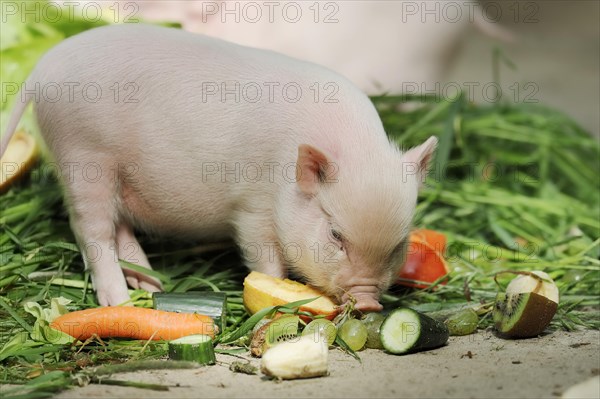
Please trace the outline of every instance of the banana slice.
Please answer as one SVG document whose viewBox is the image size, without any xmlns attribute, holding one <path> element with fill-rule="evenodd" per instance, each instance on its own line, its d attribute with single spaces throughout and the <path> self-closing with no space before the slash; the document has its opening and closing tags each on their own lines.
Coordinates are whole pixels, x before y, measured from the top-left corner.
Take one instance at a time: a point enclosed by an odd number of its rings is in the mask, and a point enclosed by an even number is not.
<svg viewBox="0 0 600 399">
<path fill-rule="evenodd" d="M 33 165 L 37 158 L 38 153 L 37 149 L 37 145 L 34 138 L 29 134 L 22 130 L 15 133 L 9 142 L 6 150 L 0 161 L 0 192 L 7 191 L 10 185 L 24 175 Z"/>
<path fill-rule="evenodd" d="M 307 335 L 285 342 L 280 343 L 268 349 L 263 355 L 261 363 L 261 371 L 265 374 L 280 379 L 293 379 L 317 377 L 327 375 L 328 371 L 328 348 L 326 339 L 315 339 L 313 335 Z"/>
</svg>

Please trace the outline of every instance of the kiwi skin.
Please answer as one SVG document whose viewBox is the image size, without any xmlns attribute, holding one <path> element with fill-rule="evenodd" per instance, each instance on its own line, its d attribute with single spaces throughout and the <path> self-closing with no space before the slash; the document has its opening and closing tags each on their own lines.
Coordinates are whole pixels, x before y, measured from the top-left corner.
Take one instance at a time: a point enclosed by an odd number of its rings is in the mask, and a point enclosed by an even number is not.
<svg viewBox="0 0 600 399">
<path fill-rule="evenodd" d="M 251 354 L 257 357 L 261 357 L 263 353 L 264 344 L 266 339 L 267 330 L 270 323 L 266 323 L 261 326 L 253 335 L 251 340 L 250 345 Z"/>
<path fill-rule="evenodd" d="M 253 356 L 261 357 L 267 349 L 276 343 L 284 341 L 293 338 L 297 335 L 298 329 L 299 317 L 295 315 L 281 315 L 261 326 L 254 334 L 250 346 L 251 352 Z"/>
<path fill-rule="evenodd" d="M 509 338 L 527 338 L 534 337 L 542 333 L 549 324 L 556 312 L 558 304 L 541 295 L 531 292 L 532 293 L 511 294 L 499 293 L 496 298 L 493 313 L 493 317 L 496 329 L 501 336 Z"/>
</svg>

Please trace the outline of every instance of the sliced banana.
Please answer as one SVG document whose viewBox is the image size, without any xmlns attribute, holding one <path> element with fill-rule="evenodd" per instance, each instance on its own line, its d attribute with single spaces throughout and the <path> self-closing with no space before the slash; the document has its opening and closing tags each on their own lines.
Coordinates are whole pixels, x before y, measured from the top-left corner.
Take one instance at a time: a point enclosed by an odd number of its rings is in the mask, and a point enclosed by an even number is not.
<svg viewBox="0 0 600 399">
<path fill-rule="evenodd" d="M 313 335 L 299 337 L 290 341 L 280 343 L 268 349 L 263 355 L 261 363 L 261 371 L 265 374 L 280 379 L 293 379 L 317 377 L 327 375 L 328 371 L 328 348 L 326 339 L 319 339 L 315 340 Z"/>
</svg>

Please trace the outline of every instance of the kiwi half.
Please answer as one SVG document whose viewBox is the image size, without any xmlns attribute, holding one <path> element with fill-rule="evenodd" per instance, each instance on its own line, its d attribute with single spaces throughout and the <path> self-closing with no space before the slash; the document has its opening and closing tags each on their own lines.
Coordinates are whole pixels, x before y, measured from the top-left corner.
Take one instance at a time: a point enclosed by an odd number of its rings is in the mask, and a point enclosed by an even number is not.
<svg viewBox="0 0 600 399">
<path fill-rule="evenodd" d="M 255 332 L 251 342 L 251 352 L 254 356 L 261 357 L 266 350 L 275 344 L 297 337 L 298 333 L 298 326 L 300 319 L 298 315 L 283 315 L 272 320 L 261 327 Z"/>
<path fill-rule="evenodd" d="M 513 294 L 497 293 L 493 314 L 493 319 L 497 330 L 501 335 L 512 338 L 527 338 L 536 336 L 543 332 L 549 324 L 557 310 L 558 304 L 546 297 L 533 292 Z"/>
</svg>

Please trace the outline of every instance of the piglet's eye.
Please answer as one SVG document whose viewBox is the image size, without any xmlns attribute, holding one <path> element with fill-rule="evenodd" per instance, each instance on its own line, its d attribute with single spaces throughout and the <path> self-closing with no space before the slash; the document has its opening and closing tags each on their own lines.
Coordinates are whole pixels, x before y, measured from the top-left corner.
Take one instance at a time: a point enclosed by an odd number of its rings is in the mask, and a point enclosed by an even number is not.
<svg viewBox="0 0 600 399">
<path fill-rule="evenodd" d="M 340 242 L 341 242 L 343 238 L 340 232 L 336 230 L 333 228 L 331 228 L 331 236 L 336 240 Z"/>
</svg>

